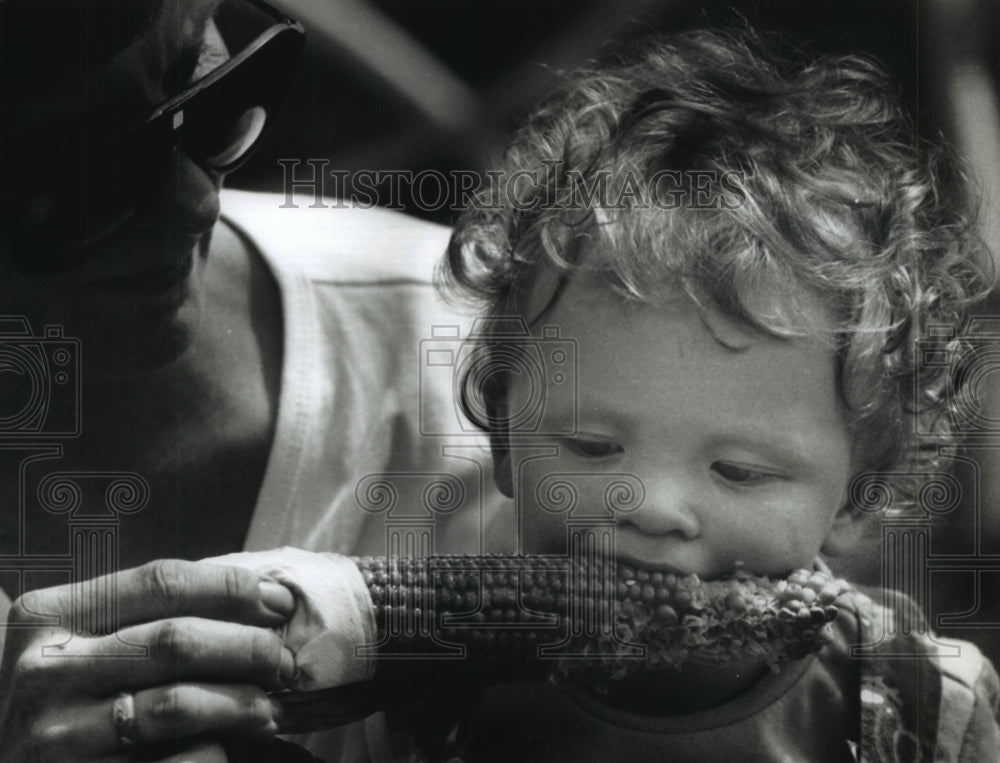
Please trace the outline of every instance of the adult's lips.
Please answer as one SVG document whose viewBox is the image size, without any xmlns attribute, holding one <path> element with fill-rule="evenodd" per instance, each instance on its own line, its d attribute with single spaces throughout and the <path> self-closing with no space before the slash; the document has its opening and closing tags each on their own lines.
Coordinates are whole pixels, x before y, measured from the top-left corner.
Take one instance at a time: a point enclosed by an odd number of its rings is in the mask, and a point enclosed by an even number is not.
<svg viewBox="0 0 1000 763">
<path fill-rule="evenodd" d="M 133 234 L 126 237 L 63 282 L 63 289 L 68 301 L 76 305 L 78 313 L 104 332 L 131 331 L 148 332 L 172 319 L 181 308 L 191 300 L 196 277 L 192 275 L 207 250 L 207 236 L 202 244 L 197 237 L 188 237 L 181 242 L 165 242 L 154 235 L 138 236 Z"/>
<path fill-rule="evenodd" d="M 170 289 L 176 289 L 192 272 L 194 261 L 194 253 L 192 248 L 177 261 L 143 270 L 133 270 L 129 267 L 128 272 L 89 281 L 88 288 L 140 294 L 153 294 Z"/>
</svg>

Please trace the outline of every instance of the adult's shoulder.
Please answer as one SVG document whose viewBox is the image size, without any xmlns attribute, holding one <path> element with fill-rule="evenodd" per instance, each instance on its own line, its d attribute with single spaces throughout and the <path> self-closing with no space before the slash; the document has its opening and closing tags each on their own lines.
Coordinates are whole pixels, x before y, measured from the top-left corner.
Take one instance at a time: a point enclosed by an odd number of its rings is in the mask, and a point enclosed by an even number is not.
<svg viewBox="0 0 1000 763">
<path fill-rule="evenodd" d="M 411 280 L 430 284 L 436 264 L 446 248 L 451 229 L 392 210 L 372 206 L 363 207 L 332 199 L 317 199 L 310 194 L 288 196 L 284 194 L 223 190 L 222 207 L 224 217 L 252 240 L 266 258 L 278 269 L 292 268 L 311 278 L 347 283 L 366 283 Z"/>
</svg>

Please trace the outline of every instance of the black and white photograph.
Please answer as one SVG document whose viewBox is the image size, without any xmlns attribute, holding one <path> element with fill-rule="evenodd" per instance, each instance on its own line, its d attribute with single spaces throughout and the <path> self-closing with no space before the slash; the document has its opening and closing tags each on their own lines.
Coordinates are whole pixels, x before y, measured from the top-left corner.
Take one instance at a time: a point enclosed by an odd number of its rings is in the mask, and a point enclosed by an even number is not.
<svg viewBox="0 0 1000 763">
<path fill-rule="evenodd" d="M 1000 3 L 986 0 L 0 0 L 0 763 L 999 763 L 1000 743 Z"/>
</svg>

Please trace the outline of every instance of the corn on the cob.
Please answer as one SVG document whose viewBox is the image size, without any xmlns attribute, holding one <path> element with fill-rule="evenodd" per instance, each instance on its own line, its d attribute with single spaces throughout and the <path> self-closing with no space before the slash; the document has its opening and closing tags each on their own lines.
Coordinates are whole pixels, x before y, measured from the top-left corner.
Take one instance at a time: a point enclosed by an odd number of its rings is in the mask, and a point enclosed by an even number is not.
<svg viewBox="0 0 1000 763">
<path fill-rule="evenodd" d="M 380 640 L 371 652 L 392 675 L 407 674 L 402 663 L 447 671 L 447 658 L 456 658 L 449 669 L 461 671 L 467 680 L 499 681 L 558 674 L 597 681 L 621 678 L 643 669 L 679 666 L 691 661 L 717 664 L 756 659 L 774 666 L 782 661 L 800 658 L 819 649 L 826 640 L 826 625 L 837 616 L 836 599 L 847 590 L 847 584 L 822 572 L 797 570 L 782 581 L 739 572 L 726 579 L 703 582 L 695 575 L 680 575 L 623 564 L 585 567 L 566 558 L 534 556 L 442 556 L 425 558 L 355 558 L 372 598 Z"/>
</svg>

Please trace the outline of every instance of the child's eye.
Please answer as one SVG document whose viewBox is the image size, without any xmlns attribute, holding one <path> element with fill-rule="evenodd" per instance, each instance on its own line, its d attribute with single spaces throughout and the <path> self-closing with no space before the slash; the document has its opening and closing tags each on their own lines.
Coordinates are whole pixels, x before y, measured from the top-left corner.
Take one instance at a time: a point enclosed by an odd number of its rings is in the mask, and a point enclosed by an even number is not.
<svg viewBox="0 0 1000 763">
<path fill-rule="evenodd" d="M 779 475 L 729 463 L 716 461 L 710 466 L 714 472 L 724 479 L 730 482 L 743 485 L 752 485 L 765 483 L 777 479 Z"/>
<path fill-rule="evenodd" d="M 617 443 L 609 440 L 582 438 L 567 438 L 565 444 L 570 451 L 578 455 L 588 458 L 603 458 L 623 452 L 624 449 Z"/>
</svg>

